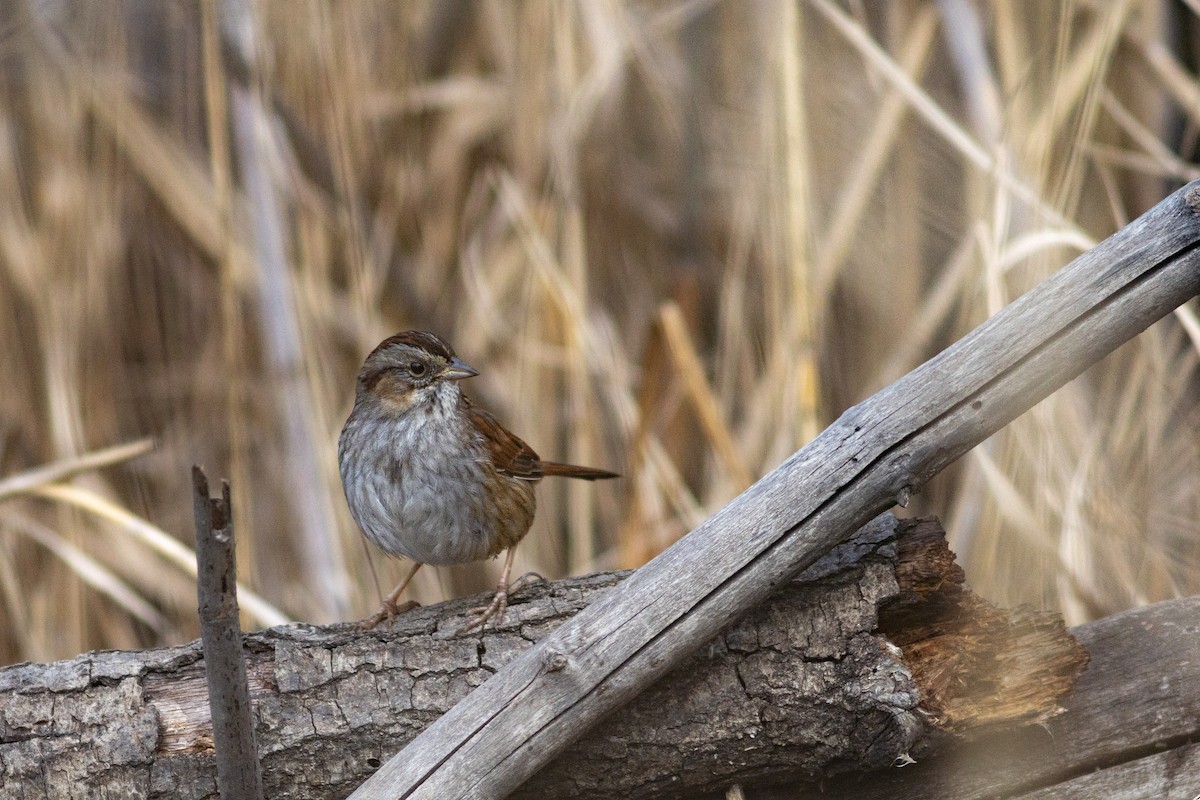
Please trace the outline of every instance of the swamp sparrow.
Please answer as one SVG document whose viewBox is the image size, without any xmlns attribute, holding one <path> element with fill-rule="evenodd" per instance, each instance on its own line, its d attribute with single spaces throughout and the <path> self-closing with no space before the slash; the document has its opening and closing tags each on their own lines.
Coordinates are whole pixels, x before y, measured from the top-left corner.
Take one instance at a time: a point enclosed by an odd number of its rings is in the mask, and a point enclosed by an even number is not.
<svg viewBox="0 0 1200 800">
<path fill-rule="evenodd" d="M 422 565 L 462 564 L 508 552 L 492 604 L 479 609 L 464 630 L 483 626 L 490 618 L 501 619 L 506 606 L 515 547 L 530 529 L 535 513 L 534 485 L 544 476 L 556 475 L 591 480 L 618 477 L 614 472 L 544 461 L 523 441 L 503 427 L 490 413 L 473 404 L 462 392 L 457 382 L 479 373 L 459 359 L 446 341 L 429 332 L 406 331 L 387 338 L 369 354 L 357 376 L 355 405 L 340 435 L 338 453 L 340 470 L 351 515 L 368 538 L 390 556 L 411 558 L 415 563 L 374 616 L 362 623 L 369 629 L 397 612 L 397 600 Z"/>
</svg>

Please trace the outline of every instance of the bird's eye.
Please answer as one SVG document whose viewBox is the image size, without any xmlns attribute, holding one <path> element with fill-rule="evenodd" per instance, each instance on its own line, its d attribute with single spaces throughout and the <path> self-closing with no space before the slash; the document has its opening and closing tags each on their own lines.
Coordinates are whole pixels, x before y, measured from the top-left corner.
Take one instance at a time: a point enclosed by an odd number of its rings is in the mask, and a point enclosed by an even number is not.
<svg viewBox="0 0 1200 800">
<path fill-rule="evenodd" d="M 417 362 L 413 361 L 408 365 L 408 369 L 411 375 L 415 377 L 419 377 L 426 373 L 426 365 L 421 362 Z"/>
</svg>

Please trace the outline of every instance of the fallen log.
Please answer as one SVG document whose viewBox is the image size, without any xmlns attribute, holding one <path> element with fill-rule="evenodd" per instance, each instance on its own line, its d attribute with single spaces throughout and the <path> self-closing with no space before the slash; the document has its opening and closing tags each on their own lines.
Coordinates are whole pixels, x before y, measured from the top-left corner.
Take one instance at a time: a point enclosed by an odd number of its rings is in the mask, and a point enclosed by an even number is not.
<svg viewBox="0 0 1200 800">
<path fill-rule="evenodd" d="M 756 611 L 706 644 L 651 689 L 582 738 L 519 789 L 517 797 L 691 797 L 739 783 L 788 780 L 883 768 L 938 747 L 947 734 L 1052 719 L 1087 658 L 1052 614 L 995 609 L 968 592 L 936 520 L 899 520 L 884 514 Z M 392 630 L 364 633 L 347 626 L 284 626 L 245 637 L 266 796 L 277 798 L 343 798 L 391 752 L 407 743 L 469 691 L 627 575 L 605 574 L 547 584 L 519 595 L 500 630 L 481 636 L 454 637 L 471 598 L 403 614 Z M 159 650 L 95 653 L 57 664 L 13 666 L 0 670 L 0 780 L 4 797 L 72 797 L 83 787 L 90 796 L 216 798 L 216 771 L 200 647 L 195 644 Z"/>
</svg>

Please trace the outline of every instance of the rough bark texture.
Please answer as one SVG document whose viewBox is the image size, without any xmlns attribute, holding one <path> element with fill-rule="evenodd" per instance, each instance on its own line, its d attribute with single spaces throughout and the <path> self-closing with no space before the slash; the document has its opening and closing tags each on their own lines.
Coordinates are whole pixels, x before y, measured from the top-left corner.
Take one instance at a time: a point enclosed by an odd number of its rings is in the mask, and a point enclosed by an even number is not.
<svg viewBox="0 0 1200 800">
<path fill-rule="evenodd" d="M 1072 632 L 1089 653 L 1091 663 L 1063 704 L 1063 713 L 1042 724 L 1017 728 L 990 726 L 972 730 L 914 766 L 862 776 L 846 776 L 821 783 L 821 797 L 830 800 L 974 800 L 1003 797 L 1024 800 L 1157 800 L 1189 800 L 1200 794 L 1200 648 L 1200 596 L 1135 609 L 1075 628 Z M 791 780 L 784 788 L 748 790 L 751 800 L 785 800 L 816 793 L 819 788 Z"/>
<path fill-rule="evenodd" d="M 897 521 L 885 515 L 809 569 L 803 578 L 708 644 L 633 703 L 612 715 L 518 790 L 519 797 L 689 797 L 730 784 L 879 768 L 937 741 L 925 720 L 947 720 L 948 728 L 970 730 L 970 708 L 983 720 L 1047 720 L 1086 658 L 1051 616 L 989 609 L 966 591 L 935 520 Z M 519 595 L 501 630 L 474 637 L 451 637 L 472 599 L 411 611 L 386 633 L 291 625 L 246 638 L 267 797 L 342 798 L 382 761 L 505 663 L 624 577 L 611 573 L 549 584 Z M 0 671 L 0 796 L 216 798 L 210 726 L 199 647 L 193 645 L 152 651 L 96 653 L 52 665 L 18 665 Z M 982 665 L 995 659 L 1037 663 L 996 697 L 996 681 Z M 957 674 L 977 673 L 980 681 L 946 681 L 936 664 L 945 657 Z M 907 640 L 903 655 L 888 640 Z"/>
</svg>

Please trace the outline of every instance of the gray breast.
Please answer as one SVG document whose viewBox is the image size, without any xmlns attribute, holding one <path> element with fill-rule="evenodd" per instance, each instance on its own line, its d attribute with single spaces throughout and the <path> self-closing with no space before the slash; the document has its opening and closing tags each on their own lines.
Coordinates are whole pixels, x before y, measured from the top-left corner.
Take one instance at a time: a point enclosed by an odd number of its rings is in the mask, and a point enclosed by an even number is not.
<svg viewBox="0 0 1200 800">
<path fill-rule="evenodd" d="M 364 471 L 355 482 L 342 477 L 347 487 L 355 485 L 358 496 L 349 501 L 354 517 L 368 538 L 387 553 L 434 565 L 464 563 L 488 557 L 495 534 L 486 523 L 486 499 L 482 488 L 486 471 L 478 440 L 462 431 L 460 418 L 448 406 L 451 399 L 443 396 L 410 411 L 412 425 L 383 424 L 374 420 L 369 437 L 386 446 L 369 448 L 375 452 L 375 463 L 368 469 L 362 457 L 341 459 L 344 474 L 349 461 Z"/>
</svg>

